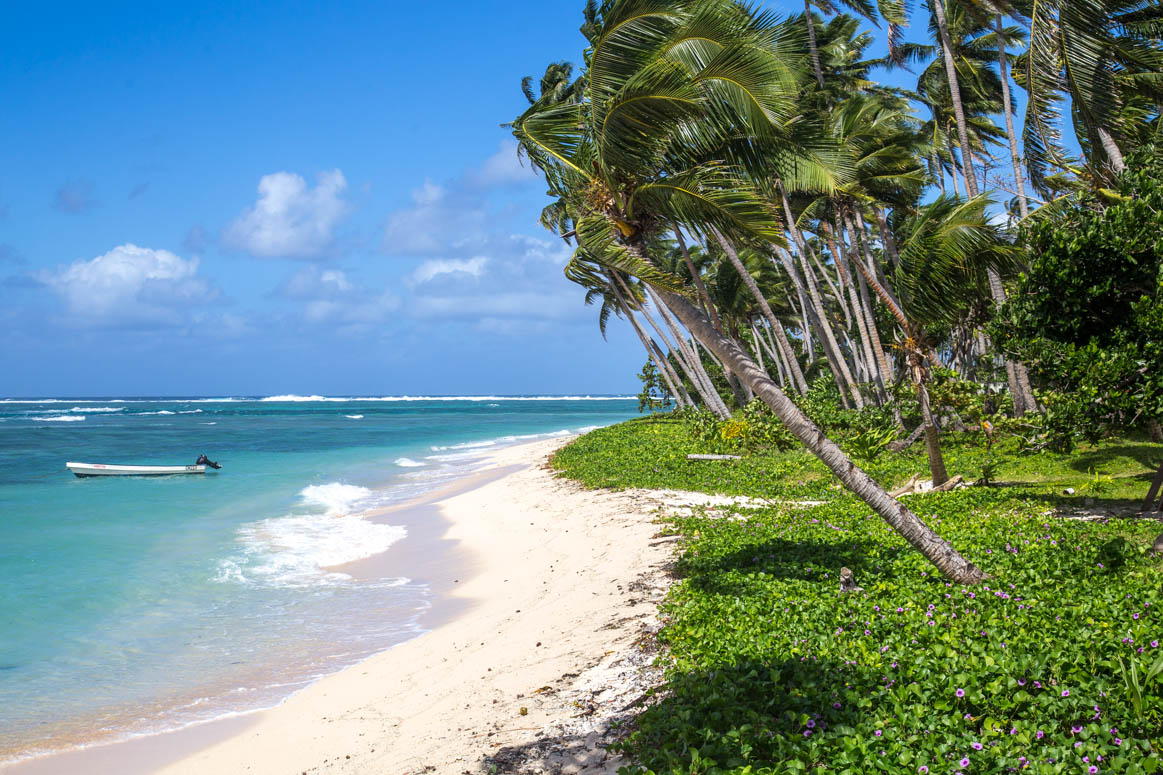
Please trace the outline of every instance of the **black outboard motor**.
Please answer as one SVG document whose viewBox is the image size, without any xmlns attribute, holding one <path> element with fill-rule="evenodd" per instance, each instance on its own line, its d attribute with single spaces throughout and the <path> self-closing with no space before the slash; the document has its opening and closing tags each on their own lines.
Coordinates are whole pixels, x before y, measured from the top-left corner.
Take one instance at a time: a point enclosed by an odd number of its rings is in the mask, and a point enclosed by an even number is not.
<svg viewBox="0 0 1163 775">
<path fill-rule="evenodd" d="M 206 465 L 216 470 L 221 468 L 220 464 L 214 461 L 209 460 L 204 454 L 200 454 L 195 464 L 196 465 Z"/>
</svg>

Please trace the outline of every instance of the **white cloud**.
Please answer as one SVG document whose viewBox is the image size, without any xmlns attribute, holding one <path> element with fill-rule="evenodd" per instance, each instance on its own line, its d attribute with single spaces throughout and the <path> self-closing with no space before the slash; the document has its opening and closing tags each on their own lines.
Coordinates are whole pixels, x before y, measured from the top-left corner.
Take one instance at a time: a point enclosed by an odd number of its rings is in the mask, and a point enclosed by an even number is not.
<svg viewBox="0 0 1163 775">
<path fill-rule="evenodd" d="M 538 174 L 527 161 L 523 163 L 518 154 L 518 143 L 512 139 L 505 139 L 500 142 L 498 150 L 490 156 L 477 168 L 468 172 L 465 177 L 467 182 L 476 187 L 487 188 L 519 184 L 535 183 L 539 180 Z"/>
<path fill-rule="evenodd" d="M 414 285 L 423 284 L 443 275 L 458 275 L 479 278 L 490 260 L 484 256 L 477 256 L 471 259 L 460 260 L 454 259 L 438 260 L 429 260 L 424 262 L 409 275 L 409 284 Z"/>
<path fill-rule="evenodd" d="M 413 204 L 390 214 L 386 221 L 382 248 L 388 253 L 412 255 L 446 255 L 450 245 L 468 242 L 481 233 L 486 223 L 485 212 L 480 202 L 471 200 L 458 191 L 453 191 L 428 181 L 412 192 Z"/>
<path fill-rule="evenodd" d="M 199 259 L 185 260 L 167 250 L 155 250 L 125 243 L 91 260 L 80 260 L 55 272 L 41 272 L 37 278 L 61 296 L 71 317 L 78 323 L 98 327 L 142 324 L 172 326 L 188 322 L 188 309 L 221 301 L 221 294 L 213 285 L 197 274 Z"/>
<path fill-rule="evenodd" d="M 300 302 L 303 321 L 318 325 L 332 324 L 344 327 L 359 327 L 385 322 L 393 311 L 400 307 L 400 300 L 387 289 L 377 292 L 366 289 L 348 277 L 346 273 L 337 269 L 322 270 L 312 267 L 296 274 L 286 281 L 276 292 L 278 296 Z"/>
<path fill-rule="evenodd" d="M 259 199 L 227 227 L 223 234 L 223 243 L 261 257 L 316 258 L 324 255 L 333 244 L 335 228 L 350 211 L 350 204 L 342 197 L 348 185 L 341 171 L 337 169 L 319 173 L 316 186 L 312 189 L 300 175 L 287 172 L 278 172 L 264 176 L 258 186 Z"/>
</svg>

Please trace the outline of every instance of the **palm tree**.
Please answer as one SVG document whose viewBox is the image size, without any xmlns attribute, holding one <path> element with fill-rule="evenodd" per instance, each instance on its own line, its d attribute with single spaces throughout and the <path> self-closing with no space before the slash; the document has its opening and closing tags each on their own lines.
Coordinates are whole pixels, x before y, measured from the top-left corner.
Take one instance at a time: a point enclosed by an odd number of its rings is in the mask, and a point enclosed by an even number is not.
<svg viewBox="0 0 1163 775">
<path fill-rule="evenodd" d="M 724 335 L 693 302 L 688 285 L 650 259 L 650 240 L 676 221 L 688 231 L 779 244 L 783 240 L 760 193 L 728 159 L 746 159 L 745 151 L 726 155 L 747 141 L 786 162 L 796 153 L 788 123 L 796 118 L 795 98 L 806 75 L 780 48 L 788 33 L 770 17 L 724 0 L 701 0 L 680 4 L 658 0 L 614 0 L 591 12 L 584 29 L 589 40 L 583 101 L 547 107 L 533 106 L 513 122 L 513 132 L 549 182 L 552 197 L 568 194 L 579 206 L 574 219 L 578 249 L 605 266 L 638 276 L 707 350 L 738 376 L 832 472 L 948 577 L 962 583 L 979 582 L 985 575 L 850 460 L 780 389 L 735 340 Z"/>
<path fill-rule="evenodd" d="M 1144 96 L 1157 106 L 1163 96 L 1158 74 L 1163 68 L 1163 55 L 1158 44 L 1163 7 L 1150 0 L 1047 0 L 1033 4 L 1030 13 L 1029 51 L 1023 64 L 1021 83 L 1029 94 L 1024 133 L 1025 155 L 1032 183 L 1039 192 L 1047 193 L 1047 166 L 1070 169 L 1060 142 L 1058 101 L 1061 93 L 1070 95 L 1070 109 L 1076 133 L 1092 161 L 1093 178 L 1101 184 L 1125 168 L 1121 143 L 1129 139 L 1144 116 L 1126 108 Z"/>
</svg>

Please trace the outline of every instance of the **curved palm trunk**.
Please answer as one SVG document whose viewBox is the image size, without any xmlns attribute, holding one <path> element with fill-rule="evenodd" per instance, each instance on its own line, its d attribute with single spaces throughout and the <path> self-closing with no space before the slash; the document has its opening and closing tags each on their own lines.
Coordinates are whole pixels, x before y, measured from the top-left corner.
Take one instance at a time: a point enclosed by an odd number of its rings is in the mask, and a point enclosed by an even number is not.
<svg viewBox="0 0 1163 775">
<path fill-rule="evenodd" d="M 805 257 L 808 247 L 796 224 L 786 195 L 781 184 L 777 182 L 787 222 L 787 227 L 800 252 L 805 271 L 807 291 L 814 313 L 813 321 L 817 326 L 825 352 L 832 364 L 834 370 L 839 369 L 836 374 L 838 381 L 845 383 L 852 396 L 852 400 L 857 409 L 863 409 L 864 401 L 831 329 L 821 302 L 814 277 L 808 270 Z M 777 247 L 776 251 L 789 274 L 798 287 L 804 285 L 796 275 L 794 265 L 783 250 Z M 841 394 L 845 392 L 845 385 L 841 384 Z"/>
<path fill-rule="evenodd" d="M 730 414 L 707 378 L 704 381 L 705 373 L 700 364 L 693 364 L 688 353 L 684 347 L 680 336 L 675 334 L 678 341 L 676 345 L 672 345 L 670 341 L 662 331 L 649 313 L 643 308 L 641 312 L 642 316 L 651 326 L 665 345 L 674 354 L 675 359 L 702 400 L 705 407 L 721 419 L 727 418 Z M 675 331 L 671 325 L 672 333 Z"/>
<path fill-rule="evenodd" d="M 750 384 L 755 393 L 772 409 L 793 435 L 825 464 L 847 488 L 863 500 L 947 577 L 957 583 L 974 584 L 987 578 L 984 573 L 960 554 L 904 505 L 890 496 L 881 486 L 862 470 L 804 414 L 746 354 L 736 343 L 718 333 L 705 314 L 680 295 L 660 290 L 656 291 L 688 329 L 726 364 Z"/>
<path fill-rule="evenodd" d="M 673 393 L 681 406 L 695 406 L 694 402 L 690 397 L 677 374 L 673 369 L 669 360 L 654 341 L 642 330 L 634 315 L 633 310 L 614 282 L 607 279 L 608 286 L 614 294 L 634 329 L 656 365 L 673 389 Z"/>
<path fill-rule="evenodd" d="M 662 352 L 651 339 L 647 337 L 634 317 L 631 310 L 624 308 L 627 317 L 647 352 L 649 357 L 665 381 L 669 390 L 674 397 L 676 403 L 680 409 L 689 406 L 695 406 L 693 402 Z"/>
<path fill-rule="evenodd" d="M 766 298 L 761 291 L 754 279 L 739 258 L 736 249 L 723 236 L 716 231 L 715 236 L 734 267 L 760 308 L 769 325 L 776 331 L 777 336 L 785 336 L 782 329 L 782 325 L 774 314 Z M 807 393 L 807 384 L 798 363 L 793 360 L 792 368 L 797 386 L 801 394 Z"/>
<path fill-rule="evenodd" d="M 867 282 L 864 277 L 864 273 L 858 273 L 858 289 L 863 308 L 867 315 L 867 328 L 872 348 L 878 359 L 883 375 L 883 385 L 886 389 L 890 381 L 890 374 L 887 359 L 876 323 L 873 305 L 868 294 Z M 863 251 L 867 266 L 871 272 L 874 265 L 870 251 L 866 242 L 862 219 L 857 210 L 857 221 L 860 228 L 858 233 L 857 229 L 849 222 L 848 227 L 851 238 L 850 243 L 854 252 L 858 249 L 856 241 L 860 240 L 859 244 Z M 852 259 L 855 264 L 860 261 L 860 256 L 853 254 Z"/>
<path fill-rule="evenodd" d="M 722 323 L 701 276 L 697 271 L 690 256 L 683 236 L 677 224 L 672 221 L 672 229 L 682 253 L 689 272 L 699 292 L 707 311 L 720 332 L 724 331 Z"/>
<path fill-rule="evenodd" d="M 875 367 L 877 385 L 884 393 L 890 374 L 884 353 L 880 346 L 879 334 L 876 338 L 876 346 L 874 350 L 870 334 L 869 321 L 872 320 L 871 313 L 866 311 L 867 297 L 858 297 L 856 289 L 851 277 L 845 267 L 847 259 L 841 252 L 831 231 L 825 222 L 822 228 L 842 285 L 849 295 L 866 359 Z"/>
<path fill-rule="evenodd" d="M 722 419 L 728 419 L 732 413 L 723 401 L 703 365 L 699 354 L 691 350 L 682 334 L 671 319 L 666 306 L 650 286 L 645 284 L 646 290 L 656 305 L 660 316 L 674 338 L 678 349 L 684 355 L 688 365 L 688 373 L 696 385 L 711 411 Z"/>
</svg>

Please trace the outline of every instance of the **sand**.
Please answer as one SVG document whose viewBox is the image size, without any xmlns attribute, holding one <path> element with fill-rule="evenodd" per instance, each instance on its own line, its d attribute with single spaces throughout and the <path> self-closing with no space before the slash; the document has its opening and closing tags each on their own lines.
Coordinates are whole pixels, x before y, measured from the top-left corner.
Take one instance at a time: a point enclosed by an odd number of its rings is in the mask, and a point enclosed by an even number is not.
<svg viewBox="0 0 1163 775">
<path fill-rule="evenodd" d="M 488 460 L 490 471 L 430 502 L 443 518 L 442 526 L 446 569 L 427 569 L 449 606 L 437 606 L 447 617 L 425 634 L 314 683 L 272 709 L 179 732 L 89 749 L 14 768 L 22 773 L 95 771 L 158 772 L 166 775 L 248 773 L 365 773 L 614 772 L 624 763 L 606 752 L 610 720 L 628 717 L 639 710 L 645 689 L 658 680 L 650 634 L 657 630 L 656 605 L 666 593 L 672 542 L 658 535 L 657 502 L 644 493 L 592 491 L 553 476 L 545 461 L 564 440 L 556 439 L 497 450 Z"/>
</svg>

